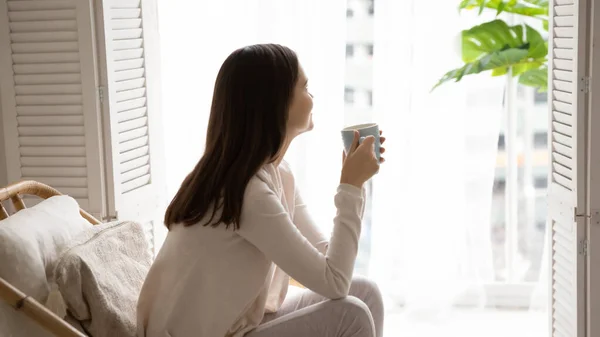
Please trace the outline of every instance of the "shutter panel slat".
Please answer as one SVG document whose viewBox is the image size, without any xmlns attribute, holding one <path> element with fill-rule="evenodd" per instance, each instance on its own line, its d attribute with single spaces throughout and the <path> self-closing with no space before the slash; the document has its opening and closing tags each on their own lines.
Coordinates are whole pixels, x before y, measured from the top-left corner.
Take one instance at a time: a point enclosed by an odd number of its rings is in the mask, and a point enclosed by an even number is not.
<svg viewBox="0 0 600 337">
<path fill-rule="evenodd" d="M 119 163 L 123 164 L 130 161 L 134 160 L 134 159 L 147 156 L 149 153 L 149 146 L 139 146 L 129 151 L 121 153 Z M 121 172 L 123 171 L 122 169 Z"/>
<path fill-rule="evenodd" d="M 144 116 L 139 118 L 130 120 L 125 122 L 119 123 L 119 132 L 124 132 L 137 129 L 142 129 L 147 125 L 148 121 L 147 117 Z"/>
<path fill-rule="evenodd" d="M 135 49 L 131 49 L 116 51 L 114 54 L 115 61 L 119 61 L 133 59 L 138 59 L 142 58 L 143 54 L 143 50 L 142 48 L 139 48 Z"/>
<path fill-rule="evenodd" d="M 571 115 L 573 114 L 573 107 L 571 103 L 568 103 L 556 101 L 554 100 L 552 103 L 553 110 L 554 110 Z"/>
<path fill-rule="evenodd" d="M 31 166 L 52 167 L 61 167 L 65 166 L 76 167 L 85 167 L 86 163 L 85 157 L 45 157 L 37 156 L 35 157 L 22 157 L 21 163 L 25 167 Z"/>
<path fill-rule="evenodd" d="M 82 88 L 81 84 L 60 84 L 56 85 L 19 85 L 15 86 L 15 90 L 17 95 L 49 95 L 53 94 L 68 95 L 77 94 L 81 92 Z"/>
<path fill-rule="evenodd" d="M 572 94 L 573 92 L 573 83 L 571 82 L 558 80 L 554 80 L 553 82 L 554 88 L 555 88 L 560 91 L 567 92 Z"/>
<path fill-rule="evenodd" d="M 124 141 L 120 143 L 120 148 L 122 152 L 121 153 L 125 152 L 130 151 L 139 147 L 146 146 L 148 145 L 148 137 L 146 135 L 136 138 L 124 137 L 131 140 Z M 120 134 L 123 135 L 125 134 Z"/>
<path fill-rule="evenodd" d="M 86 168 L 76 167 L 63 167 L 59 168 L 51 167 L 45 167 L 22 167 L 22 174 L 25 176 L 38 176 L 42 177 L 46 176 L 55 177 L 68 177 L 72 176 L 79 177 L 86 177 Z"/>
<path fill-rule="evenodd" d="M 554 48 L 553 52 L 556 59 L 564 59 L 573 60 L 574 52 L 572 49 L 566 49 L 558 48 Z"/>
<path fill-rule="evenodd" d="M 20 85 L 30 84 L 34 85 L 39 84 L 81 84 L 81 78 L 80 74 L 76 73 L 67 73 L 65 74 L 46 74 L 24 75 L 15 75 L 14 78 L 15 84 Z"/>
<path fill-rule="evenodd" d="M 143 67 L 143 59 L 139 58 L 141 59 L 133 59 L 115 62 L 115 70 L 118 71 L 136 69 Z"/>
<path fill-rule="evenodd" d="M 86 154 L 85 147 L 81 146 L 31 146 L 22 146 L 21 149 L 21 154 L 24 156 L 78 156 L 82 157 Z"/>
<path fill-rule="evenodd" d="M 559 70 L 558 69 L 554 69 L 552 70 L 554 78 L 557 79 L 569 82 L 573 82 L 572 76 L 573 76 L 572 72 Z"/>
<path fill-rule="evenodd" d="M 553 122 L 553 130 L 557 131 L 557 132 L 565 135 L 569 135 L 572 134 L 573 131 L 571 126 L 563 124 L 557 121 L 555 122 Z"/>
<path fill-rule="evenodd" d="M 115 80 L 116 78 L 117 83 L 123 81 L 143 78 L 144 74 L 144 68 L 140 68 L 140 69 L 127 70 L 116 72 L 115 73 Z"/>
<path fill-rule="evenodd" d="M 146 106 L 141 108 L 135 109 L 134 109 L 122 112 L 118 114 L 117 119 L 118 122 L 123 122 L 128 121 L 132 119 L 135 119 L 140 118 L 146 116 L 147 110 Z"/>
<path fill-rule="evenodd" d="M 129 29 L 136 28 L 140 28 L 142 23 L 142 20 L 138 18 L 133 18 L 135 19 L 127 19 L 113 20 L 113 29 L 116 30 Z"/>
<path fill-rule="evenodd" d="M 572 69 L 573 65 L 573 61 L 572 60 L 556 59 L 555 58 L 554 63 L 555 69 L 566 70 Z"/>
<path fill-rule="evenodd" d="M 70 53 L 29 53 L 13 54 L 13 61 L 15 65 L 22 64 L 27 64 L 31 65 L 41 63 L 47 64 L 50 63 L 69 63 L 78 62 L 80 57 L 79 53 L 75 52 Z"/>
<path fill-rule="evenodd" d="M 146 154 L 140 157 L 135 158 L 121 163 L 121 173 L 130 172 L 133 170 L 143 167 L 149 167 L 150 161 L 150 156 L 149 156 L 146 151 Z M 149 173 L 149 171 L 144 173 L 144 174 Z M 126 180 L 130 180 L 128 179 L 123 179 Z"/>
<path fill-rule="evenodd" d="M 145 106 L 146 102 L 146 98 L 142 96 L 142 98 L 133 99 L 121 102 L 118 102 L 116 106 L 116 111 L 119 112 L 140 108 Z"/>
<path fill-rule="evenodd" d="M 84 126 L 61 126 L 57 127 L 49 126 L 33 126 L 31 127 L 18 127 L 19 134 L 25 136 L 63 136 L 61 135 L 69 136 L 84 135 L 85 131 Z"/>
<path fill-rule="evenodd" d="M 37 43 L 13 43 L 12 48 L 13 54 L 18 53 L 62 53 L 77 52 L 79 49 L 77 42 L 39 42 Z"/>
<path fill-rule="evenodd" d="M 559 173 L 570 178 L 572 177 L 571 170 L 572 163 L 572 159 L 565 156 L 557 152 L 553 152 L 552 155 L 553 159 L 556 163 L 560 164 L 562 168 L 556 167 L 555 168 L 557 171 Z"/>
<path fill-rule="evenodd" d="M 97 116 L 99 112 L 96 99 L 96 70 L 92 61 L 96 58 L 92 32 L 91 2 L 80 2 L 76 0 L 44 0 L 12 1 L 0 1 L 0 11 L 7 20 L 0 20 L 0 70 L 0 88 L 2 96 L 2 109 L 6 143 L 9 180 L 34 179 L 50 185 L 62 192 L 76 198 L 80 205 L 95 216 L 101 216 L 104 208 L 101 180 L 100 124 Z"/>
<path fill-rule="evenodd" d="M 120 133 L 119 134 L 119 139 L 121 144 L 125 144 L 140 138 L 147 138 L 148 132 L 148 128 L 144 126 L 145 127 L 141 127 L 124 132 Z M 132 149 L 132 148 L 128 147 L 132 145 L 122 145 L 122 147 L 124 151 L 128 151 Z M 146 145 L 146 143 L 141 143 L 141 145 Z"/>
<path fill-rule="evenodd" d="M 560 134 L 556 132 L 553 132 L 552 135 L 554 142 L 552 143 L 555 143 L 570 147 L 571 148 L 573 148 L 573 141 L 571 137 Z"/>
<path fill-rule="evenodd" d="M 16 33 L 10 33 L 11 41 L 15 43 L 48 42 L 67 42 L 72 41 L 77 39 L 77 32 L 66 31 L 68 32 L 38 32 Z"/>
<path fill-rule="evenodd" d="M 14 22 L 10 24 L 11 32 L 41 32 L 56 31 L 54 32 L 63 31 L 72 31 L 77 32 L 77 22 L 73 20 L 54 20 L 52 21 L 36 21 Z"/>
<path fill-rule="evenodd" d="M 122 40 L 118 41 L 116 40 L 112 42 L 113 50 L 114 51 L 137 49 L 142 48 L 143 44 L 143 39 L 131 39 L 129 40 Z"/>
<path fill-rule="evenodd" d="M 19 136 L 19 143 L 23 146 L 63 146 L 67 147 L 74 146 L 84 146 L 86 142 L 84 136 L 55 136 L 51 137 L 45 136 Z"/>
<path fill-rule="evenodd" d="M 566 125 L 570 127 L 573 125 L 572 116 L 568 114 L 556 111 L 553 111 L 552 114 L 555 120 L 561 124 L 562 124 Z"/>
<path fill-rule="evenodd" d="M 133 8 L 125 9 L 121 8 L 111 9 L 112 18 L 115 22 L 117 25 L 116 27 L 118 27 L 118 23 L 121 19 L 132 19 L 132 18 L 136 19 L 141 17 L 141 9 L 139 8 Z M 115 29 L 114 26 L 113 25 L 113 29 Z"/>
<path fill-rule="evenodd" d="M 55 10 L 33 11 L 9 11 L 9 22 L 38 21 L 68 20 L 76 17 L 76 11 L 72 9 L 65 10 Z"/>
<path fill-rule="evenodd" d="M 82 103 L 82 99 L 81 95 L 17 95 L 16 98 L 17 104 L 22 105 L 34 106 L 43 105 L 78 105 Z"/>
<path fill-rule="evenodd" d="M 13 68 L 15 74 L 47 74 L 76 73 L 80 73 L 80 66 L 78 62 L 76 63 L 53 63 L 19 64 L 15 64 Z"/>
<path fill-rule="evenodd" d="M 132 8 L 136 9 L 140 8 L 141 4 L 141 0 L 120 0 L 122 1 L 115 2 L 112 4 L 112 8 L 119 9 L 123 9 Z"/>
<path fill-rule="evenodd" d="M 150 166 L 148 165 L 144 165 L 144 166 L 137 168 L 135 168 L 129 171 L 122 172 L 122 180 L 123 184 L 126 184 L 131 181 L 143 176 L 149 175 L 150 171 Z"/>
<path fill-rule="evenodd" d="M 79 105 L 68 105 L 70 106 L 62 105 L 54 105 L 52 106 L 17 106 L 16 110 L 20 115 L 24 116 L 28 116 L 32 115 L 35 116 L 45 116 L 54 115 L 58 116 L 63 115 L 74 115 L 83 114 L 83 107 Z"/>
<path fill-rule="evenodd" d="M 51 186 L 62 186 L 72 188 L 72 187 L 76 188 L 79 186 L 85 185 L 86 181 L 86 178 L 74 177 L 66 177 L 68 178 L 60 177 L 47 177 L 31 176 L 27 176 L 23 179 L 39 181 L 44 180 Z"/>
<path fill-rule="evenodd" d="M 575 30 L 571 27 L 558 27 L 554 29 L 554 36 L 559 37 L 566 37 L 573 38 L 575 34 Z"/>
<path fill-rule="evenodd" d="M 551 93 L 553 93 L 553 97 L 558 101 L 567 103 L 572 102 L 573 98 L 572 99 L 572 94 L 569 93 L 556 90 L 555 90 Z"/>
<path fill-rule="evenodd" d="M 123 29 L 115 30 L 113 33 L 113 37 L 116 41 L 117 40 L 138 39 L 142 37 L 142 29 L 140 28 L 136 28 L 132 29 Z"/>
<path fill-rule="evenodd" d="M 118 92 L 116 98 L 117 102 L 121 102 L 140 98 L 144 98 L 145 96 L 146 89 L 142 87 L 142 88 L 135 89 Z"/>
<path fill-rule="evenodd" d="M 556 47 L 561 48 L 567 48 L 571 49 L 574 48 L 575 44 L 575 43 L 574 39 L 570 38 L 555 38 L 554 41 Z"/>
<path fill-rule="evenodd" d="M 126 181 L 122 183 L 122 189 L 123 193 L 127 193 L 142 187 L 150 183 L 150 174 L 149 174 L 130 180 Z"/>
<path fill-rule="evenodd" d="M 66 115 L 68 116 L 54 116 L 50 117 L 42 116 L 21 116 L 17 118 L 18 125 L 22 126 L 26 125 L 31 126 L 62 126 L 66 125 L 75 126 L 82 125 L 84 121 L 83 116 L 79 115 L 72 116 Z"/>
<path fill-rule="evenodd" d="M 553 143 L 553 144 L 557 153 L 558 153 L 567 157 L 571 158 L 573 157 L 573 153 L 572 148 L 568 147 L 556 142 Z"/>
<path fill-rule="evenodd" d="M 75 3 L 69 0 L 39 1 L 32 0 L 30 1 L 7 1 L 7 4 L 9 11 L 15 11 L 13 12 L 22 11 L 50 10 L 63 9 L 68 9 L 75 8 Z"/>
<path fill-rule="evenodd" d="M 138 79 L 125 80 L 118 82 L 115 84 L 117 92 L 122 92 L 128 90 L 142 88 L 146 87 L 145 86 L 145 79 L 143 78 L 136 78 Z"/>
</svg>

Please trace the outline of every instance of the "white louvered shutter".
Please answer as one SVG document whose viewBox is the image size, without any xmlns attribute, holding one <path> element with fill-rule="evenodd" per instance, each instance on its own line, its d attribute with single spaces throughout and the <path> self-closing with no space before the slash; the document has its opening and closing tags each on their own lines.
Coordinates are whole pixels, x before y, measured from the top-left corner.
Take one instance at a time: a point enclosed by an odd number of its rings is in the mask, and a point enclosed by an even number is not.
<svg viewBox="0 0 600 337">
<path fill-rule="evenodd" d="M 105 88 L 104 109 L 108 129 L 105 133 L 107 148 L 109 211 L 112 217 L 125 220 L 134 220 L 145 224 L 152 245 L 156 228 L 162 228 L 162 214 L 157 213 L 161 205 L 161 198 L 164 194 L 164 158 L 160 117 L 158 39 L 156 5 L 155 0 L 103 0 L 102 6 L 105 59 L 105 71 L 102 82 Z"/>
<path fill-rule="evenodd" d="M 76 198 L 82 207 L 96 216 L 104 214 L 102 190 L 99 111 L 96 90 L 91 8 L 88 1 L 69 0 L 49 1 L 12 1 L 0 0 L 0 94 L 2 101 L 2 120 L 4 128 L 8 181 L 12 182 L 24 179 L 38 180 Z"/>
<path fill-rule="evenodd" d="M 586 222 L 588 212 L 586 205 L 586 162 L 587 90 L 586 86 L 587 76 L 586 60 L 588 47 L 586 43 L 587 25 L 586 19 L 587 0 L 550 0 L 549 76 L 551 161 L 550 185 L 548 195 L 549 224 L 552 228 L 549 243 L 551 248 L 551 306 L 550 317 L 552 336 L 561 337 L 585 337 L 585 301 L 584 297 L 585 279 Z"/>
</svg>

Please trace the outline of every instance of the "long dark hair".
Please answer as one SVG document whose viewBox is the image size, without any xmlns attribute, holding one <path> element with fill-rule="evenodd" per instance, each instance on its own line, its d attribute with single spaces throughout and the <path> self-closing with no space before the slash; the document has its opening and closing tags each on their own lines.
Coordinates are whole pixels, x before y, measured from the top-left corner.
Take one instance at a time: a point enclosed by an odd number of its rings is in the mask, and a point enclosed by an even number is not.
<svg viewBox="0 0 600 337">
<path fill-rule="evenodd" d="M 273 162 L 280 152 L 285 141 L 288 110 L 299 74 L 299 64 L 296 54 L 287 47 L 273 44 L 262 44 L 244 47 L 233 52 L 222 65 L 216 79 L 206 139 L 205 152 L 193 170 L 185 179 L 166 211 L 164 222 L 167 228 L 174 224 L 181 223 L 187 226 L 197 224 L 210 212 L 211 216 L 203 225 L 217 226 L 222 223 L 228 228 L 232 223 L 235 229 L 239 229 L 244 192 L 249 181 L 263 165 Z M 220 209 L 220 216 L 215 216 Z"/>
</svg>

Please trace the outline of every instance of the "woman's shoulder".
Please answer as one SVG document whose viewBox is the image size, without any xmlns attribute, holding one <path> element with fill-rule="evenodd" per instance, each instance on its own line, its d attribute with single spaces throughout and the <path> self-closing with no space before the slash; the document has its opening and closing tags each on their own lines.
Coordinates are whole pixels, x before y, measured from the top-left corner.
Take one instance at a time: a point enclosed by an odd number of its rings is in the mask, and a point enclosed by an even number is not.
<svg viewBox="0 0 600 337">
<path fill-rule="evenodd" d="M 278 167 L 271 165 L 266 165 L 257 172 L 249 181 L 246 190 L 246 195 L 253 195 L 271 192 L 275 192 L 277 195 L 281 188 L 286 189 L 294 186 L 294 178 L 291 167 L 286 161 L 282 161 Z M 283 187 L 278 184 L 278 172 L 280 176 L 283 184 Z"/>
<path fill-rule="evenodd" d="M 293 171 L 291 166 L 287 161 L 283 160 L 280 164 L 279 166 L 279 170 L 282 176 L 284 183 L 288 183 L 289 182 L 294 183 L 294 176 Z"/>
</svg>

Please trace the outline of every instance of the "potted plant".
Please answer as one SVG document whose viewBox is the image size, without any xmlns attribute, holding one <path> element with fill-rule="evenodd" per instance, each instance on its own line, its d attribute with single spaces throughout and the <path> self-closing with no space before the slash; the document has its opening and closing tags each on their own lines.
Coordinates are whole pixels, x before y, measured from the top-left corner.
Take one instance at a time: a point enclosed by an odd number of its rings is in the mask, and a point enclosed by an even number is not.
<svg viewBox="0 0 600 337">
<path fill-rule="evenodd" d="M 464 64 L 458 68 L 448 71 L 432 89 L 450 81 L 458 82 L 465 76 L 491 71 L 491 76 L 498 76 L 510 74 L 514 77 L 518 77 L 518 82 L 523 85 L 534 87 L 539 91 L 547 91 L 547 64 L 548 44 L 539 31 L 527 24 L 510 25 L 498 16 L 503 13 L 513 14 L 535 19 L 541 21 L 543 30 L 548 31 L 548 0 L 462 0 L 459 6 L 459 10 L 477 10 L 479 15 L 485 11 L 496 11 L 496 19 L 473 27 L 462 32 L 462 60 Z"/>
</svg>

